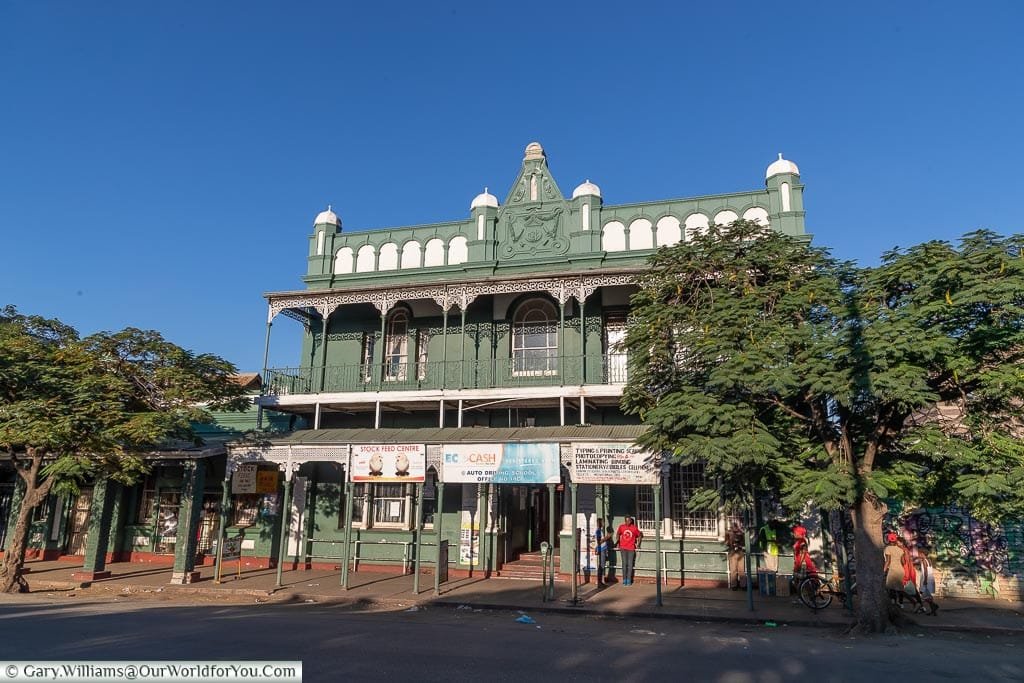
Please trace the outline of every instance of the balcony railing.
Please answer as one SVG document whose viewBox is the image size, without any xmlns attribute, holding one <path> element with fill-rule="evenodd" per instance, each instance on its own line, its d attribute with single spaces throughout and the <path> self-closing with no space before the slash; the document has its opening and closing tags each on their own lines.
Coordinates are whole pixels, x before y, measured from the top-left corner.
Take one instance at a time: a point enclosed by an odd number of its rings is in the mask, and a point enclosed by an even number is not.
<svg viewBox="0 0 1024 683">
<path fill-rule="evenodd" d="M 469 389 L 623 383 L 627 380 L 626 354 L 606 354 L 601 356 L 574 356 L 538 355 L 499 359 L 455 361 L 399 362 L 386 361 L 382 364 L 361 364 L 315 367 L 267 369 L 263 391 L 268 395 L 307 394 L 370 391 L 408 391 L 426 389 Z"/>
</svg>

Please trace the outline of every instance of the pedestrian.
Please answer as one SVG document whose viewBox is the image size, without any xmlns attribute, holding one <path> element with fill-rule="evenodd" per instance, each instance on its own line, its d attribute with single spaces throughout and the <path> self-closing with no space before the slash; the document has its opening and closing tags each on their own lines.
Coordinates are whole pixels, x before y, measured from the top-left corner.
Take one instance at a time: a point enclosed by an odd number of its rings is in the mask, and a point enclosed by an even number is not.
<svg viewBox="0 0 1024 683">
<path fill-rule="evenodd" d="M 926 549 L 919 547 L 917 550 L 917 556 L 916 561 L 917 569 L 919 592 L 921 598 L 928 606 L 927 610 L 924 606 L 919 607 L 917 611 L 926 613 L 931 616 L 935 616 L 939 608 L 934 599 L 935 587 L 935 580 L 933 570 L 927 555 Z"/>
<path fill-rule="evenodd" d="M 605 575 L 605 568 L 607 563 L 609 546 L 611 541 L 611 534 L 606 532 L 603 521 L 600 517 L 597 521 L 596 529 L 594 534 L 595 538 L 597 553 L 597 583 L 600 587 L 604 581 Z"/>
<path fill-rule="evenodd" d="M 905 552 L 898 542 L 898 537 L 896 533 L 890 532 L 885 535 L 886 546 L 883 553 L 883 570 L 885 577 L 885 585 L 893 604 L 897 604 L 902 608 L 902 601 L 905 581 L 903 556 Z"/>
<path fill-rule="evenodd" d="M 806 528 L 799 524 L 793 527 L 792 531 L 794 538 L 793 546 L 794 556 L 793 574 L 794 578 L 798 575 L 817 576 L 817 569 L 809 553 L 807 534 Z"/>
<path fill-rule="evenodd" d="M 904 552 L 902 560 L 903 561 L 904 581 L 903 592 L 905 596 L 910 598 L 911 602 L 915 605 L 915 611 L 923 610 L 923 603 L 917 588 L 917 575 L 912 554 L 904 539 L 900 538 L 899 543 Z"/>
<path fill-rule="evenodd" d="M 778 533 L 774 527 L 772 521 L 762 526 L 759 532 L 759 541 L 763 554 L 763 559 L 765 567 L 769 572 L 775 573 L 778 569 L 778 561 L 780 550 L 778 539 Z"/>
<path fill-rule="evenodd" d="M 619 526 L 616 533 L 616 538 L 622 561 L 623 586 L 630 586 L 633 582 L 636 551 L 639 546 L 642 535 L 641 531 L 636 525 L 633 517 L 626 515 L 624 523 Z"/>
<path fill-rule="evenodd" d="M 745 566 L 745 546 L 744 533 L 738 521 L 734 520 L 725 536 L 725 543 L 728 555 L 728 581 L 730 589 L 737 590 L 741 587 L 741 578 L 744 586 L 746 582 Z"/>
</svg>

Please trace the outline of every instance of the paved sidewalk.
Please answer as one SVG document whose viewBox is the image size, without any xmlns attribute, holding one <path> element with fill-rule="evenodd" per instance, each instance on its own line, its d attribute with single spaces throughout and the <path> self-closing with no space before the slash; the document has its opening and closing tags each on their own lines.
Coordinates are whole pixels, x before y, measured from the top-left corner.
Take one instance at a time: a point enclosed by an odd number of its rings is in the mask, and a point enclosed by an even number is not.
<svg viewBox="0 0 1024 683">
<path fill-rule="evenodd" d="M 171 567 L 117 562 L 106 567 L 113 575 L 85 586 L 70 576 L 80 568 L 70 563 L 36 561 L 25 564 L 32 571 L 26 575 L 33 593 L 61 591 L 78 596 L 108 597 L 131 594 L 179 600 L 224 600 L 242 602 L 315 602 L 387 609 L 405 609 L 433 604 L 480 609 L 511 609 L 529 613 L 572 612 L 597 616 L 621 616 L 655 618 L 681 618 L 693 620 L 801 626 L 846 627 L 854 618 L 836 601 L 826 610 L 815 612 L 802 605 L 795 597 L 764 597 L 753 594 L 754 610 L 750 609 L 746 592 L 663 585 L 661 606 L 656 605 L 656 587 L 653 583 L 613 584 L 599 589 L 594 583 L 581 585 L 576 605 L 572 602 L 569 582 L 556 582 L 554 601 L 543 601 L 541 584 L 533 581 L 476 577 L 454 579 L 441 585 L 439 596 L 434 595 L 432 574 L 420 575 L 420 593 L 414 593 L 414 576 L 362 571 L 350 573 L 350 587 L 347 591 L 340 586 L 341 571 L 305 570 L 283 571 L 282 587 L 276 587 L 276 569 L 246 569 L 239 576 L 229 573 L 217 585 L 212 567 L 202 567 L 200 580 L 188 586 L 170 585 Z M 920 626 L 942 630 L 1024 634 L 1024 604 L 999 600 L 948 599 L 942 599 L 938 616 L 911 615 Z"/>
</svg>

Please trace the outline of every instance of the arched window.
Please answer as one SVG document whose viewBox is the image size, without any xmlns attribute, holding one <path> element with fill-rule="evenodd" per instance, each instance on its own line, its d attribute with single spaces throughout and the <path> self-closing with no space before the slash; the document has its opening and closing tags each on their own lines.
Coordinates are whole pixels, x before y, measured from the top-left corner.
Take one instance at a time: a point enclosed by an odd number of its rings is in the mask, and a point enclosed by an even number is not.
<svg viewBox="0 0 1024 683">
<path fill-rule="evenodd" d="M 556 374 L 558 358 L 558 338 L 557 313 L 553 304 L 545 299 L 529 299 L 517 308 L 513 320 L 512 352 L 513 364 L 513 375 L 518 376 L 551 375 Z"/>
<path fill-rule="evenodd" d="M 408 350 L 409 322 L 407 310 L 400 308 L 391 314 L 387 322 L 386 331 L 384 365 L 384 381 L 404 381 L 408 376 Z"/>
</svg>

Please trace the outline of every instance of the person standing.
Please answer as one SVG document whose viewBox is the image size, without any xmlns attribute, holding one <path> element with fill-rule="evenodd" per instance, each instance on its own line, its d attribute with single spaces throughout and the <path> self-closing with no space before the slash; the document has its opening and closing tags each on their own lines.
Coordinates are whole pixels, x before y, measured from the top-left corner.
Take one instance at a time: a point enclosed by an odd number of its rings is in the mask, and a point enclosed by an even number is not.
<svg viewBox="0 0 1024 683">
<path fill-rule="evenodd" d="M 759 540 L 763 554 L 764 567 L 770 572 L 774 573 L 778 571 L 778 561 L 780 550 L 777 531 L 772 525 L 772 523 L 767 523 L 759 530 Z"/>
<path fill-rule="evenodd" d="M 597 583 L 599 587 L 605 580 L 605 570 L 607 563 L 609 546 L 612 541 L 610 531 L 606 532 L 603 521 L 600 517 L 597 521 L 596 529 L 594 534 L 595 538 L 597 554 Z"/>
<path fill-rule="evenodd" d="M 885 577 L 885 585 L 891 600 L 895 604 L 899 604 L 902 608 L 902 599 L 905 581 L 903 560 L 905 553 L 903 549 L 899 544 L 897 534 L 890 532 L 885 536 L 886 544 L 883 555 L 883 570 Z"/>
<path fill-rule="evenodd" d="M 918 608 L 918 611 L 927 613 L 932 616 L 936 615 L 939 608 L 934 599 L 935 587 L 935 580 L 933 571 L 925 549 L 918 547 L 916 562 L 918 568 L 919 592 L 921 598 L 928 607 L 927 611 L 923 606 Z"/>
<path fill-rule="evenodd" d="M 917 574 L 914 561 L 911 550 L 906 543 L 904 539 L 900 539 L 899 543 L 903 550 L 903 561 L 904 583 L 903 594 L 908 597 L 915 606 L 915 611 L 923 610 L 923 601 L 918 593 L 917 582 Z"/>
<path fill-rule="evenodd" d="M 745 544 L 744 533 L 740 526 L 739 522 L 734 520 L 730 528 L 725 535 L 725 543 L 728 554 L 728 577 L 729 587 L 733 590 L 738 590 L 741 586 L 741 577 L 744 584 L 746 580 L 745 569 Z"/>
<path fill-rule="evenodd" d="M 623 524 L 618 527 L 616 537 L 622 561 L 622 568 L 623 586 L 632 586 L 633 580 L 636 551 L 643 534 L 636 525 L 633 517 L 627 516 Z"/>
<path fill-rule="evenodd" d="M 792 528 L 794 539 L 793 545 L 794 557 L 793 574 L 795 578 L 799 573 L 804 573 L 808 576 L 813 576 L 817 575 L 817 569 L 810 555 L 808 545 L 807 532 L 806 528 L 799 524 Z"/>
</svg>

